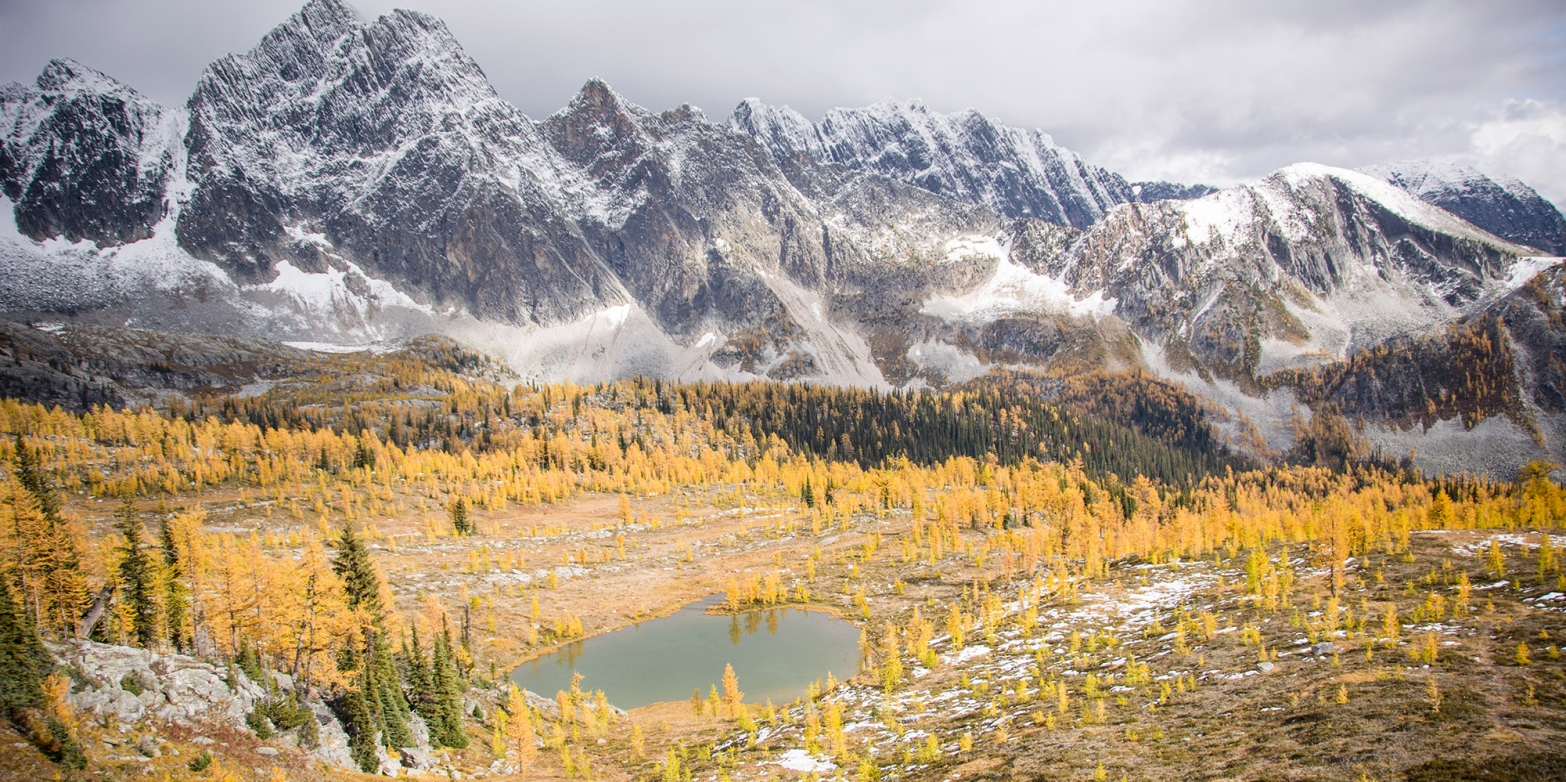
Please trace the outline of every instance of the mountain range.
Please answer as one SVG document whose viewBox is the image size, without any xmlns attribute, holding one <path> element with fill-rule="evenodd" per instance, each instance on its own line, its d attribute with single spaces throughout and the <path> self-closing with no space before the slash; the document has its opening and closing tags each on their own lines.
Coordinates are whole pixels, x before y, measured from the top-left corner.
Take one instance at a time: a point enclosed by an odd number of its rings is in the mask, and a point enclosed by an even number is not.
<svg viewBox="0 0 1566 782">
<path fill-rule="evenodd" d="M 1530 459 L 1566 457 L 1566 292 L 1559 255 L 1566 252 L 1566 220 L 1528 185 L 1443 161 L 1410 161 L 1356 171 L 1302 163 L 1236 188 L 1131 181 L 1088 162 L 1037 130 L 1008 127 L 974 110 L 942 115 L 917 102 L 887 101 L 810 120 L 793 110 L 746 99 L 721 121 L 688 104 L 658 113 L 632 104 L 596 78 L 557 114 L 535 121 L 504 101 L 438 18 L 400 10 L 366 22 L 338 0 L 313 0 L 249 50 L 211 63 L 183 107 L 162 106 L 112 78 L 68 59 L 49 62 L 34 84 L 0 87 L 0 207 L 0 310 L 9 321 L 88 329 L 99 354 L 108 328 L 290 343 L 293 349 L 344 349 L 439 333 L 500 359 L 524 379 L 593 381 L 638 374 L 681 379 L 771 379 L 875 387 L 955 387 L 1001 368 L 1054 375 L 1103 370 L 1145 371 L 1201 396 L 1236 447 L 1264 458 L 1297 447 L 1315 422 L 1341 416 L 1368 446 L 1434 470 L 1503 473 Z"/>
</svg>

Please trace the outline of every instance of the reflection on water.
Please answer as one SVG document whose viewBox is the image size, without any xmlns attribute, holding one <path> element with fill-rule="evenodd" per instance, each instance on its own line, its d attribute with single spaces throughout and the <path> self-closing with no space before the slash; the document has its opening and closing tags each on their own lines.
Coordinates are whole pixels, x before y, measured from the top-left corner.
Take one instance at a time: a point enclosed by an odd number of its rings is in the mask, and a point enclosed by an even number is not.
<svg viewBox="0 0 1566 782">
<path fill-rule="evenodd" d="M 859 631 L 854 625 L 823 613 L 785 607 L 725 616 L 705 614 L 707 607 L 723 600 L 715 595 L 668 616 L 567 645 L 556 652 L 522 664 L 510 674 L 519 686 L 546 697 L 569 687 L 573 671 L 583 674 L 583 690 L 604 690 L 610 702 L 622 708 L 634 708 L 656 702 L 688 699 L 692 688 L 705 692 L 720 684 L 725 665 L 733 665 L 747 701 L 784 703 L 802 695 L 807 684 L 832 674 L 843 680 L 857 672 Z"/>
</svg>

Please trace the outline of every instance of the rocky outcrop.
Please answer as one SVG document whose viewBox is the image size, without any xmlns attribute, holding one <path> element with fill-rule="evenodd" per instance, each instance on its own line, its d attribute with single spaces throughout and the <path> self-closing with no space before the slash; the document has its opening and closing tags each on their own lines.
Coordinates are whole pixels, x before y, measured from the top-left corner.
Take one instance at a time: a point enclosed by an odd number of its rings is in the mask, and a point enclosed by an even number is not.
<svg viewBox="0 0 1566 782">
<path fill-rule="evenodd" d="M 246 717 L 266 694 L 262 688 L 235 670 L 225 669 L 183 655 L 154 653 L 136 648 L 82 641 L 53 646 L 51 650 L 77 681 L 70 698 L 77 709 L 131 723 L 148 717 L 182 724 L 213 721 L 244 729 Z"/>
<path fill-rule="evenodd" d="M 70 699 L 75 709 L 129 725 L 148 719 L 201 728 L 220 726 L 248 731 L 247 718 L 268 696 L 267 691 L 236 668 L 216 666 L 185 655 L 156 653 L 137 648 L 86 642 L 49 645 L 52 653 L 74 678 Z M 314 697 L 303 699 L 317 725 L 313 745 L 301 747 L 292 733 L 281 736 L 274 743 L 307 751 L 314 760 L 344 771 L 357 771 L 344 726 L 328 706 Z M 379 746 L 379 773 L 393 778 L 405 770 L 417 772 L 434 769 L 440 762 L 429 743 L 429 730 L 422 718 L 414 714 L 409 726 L 416 745 L 399 751 L 395 757 Z M 284 674 L 269 674 L 281 693 L 294 693 L 293 681 Z M 260 746 L 257 753 L 274 756 L 279 750 L 274 746 Z"/>
<path fill-rule="evenodd" d="M 1532 275 L 1492 306 L 1488 312 L 1504 322 L 1510 339 L 1516 344 L 1517 361 L 1523 368 L 1517 380 L 1526 390 L 1533 405 L 1546 414 L 1566 414 L 1566 265 L 1556 262 Z"/>
</svg>

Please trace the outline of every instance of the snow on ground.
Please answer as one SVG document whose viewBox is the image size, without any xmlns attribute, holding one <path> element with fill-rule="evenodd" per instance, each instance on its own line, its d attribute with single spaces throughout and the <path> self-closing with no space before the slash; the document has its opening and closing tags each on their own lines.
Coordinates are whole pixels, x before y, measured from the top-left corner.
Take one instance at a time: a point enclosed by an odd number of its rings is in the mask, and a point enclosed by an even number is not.
<svg viewBox="0 0 1566 782">
<path fill-rule="evenodd" d="M 398 307 L 433 316 L 435 310 L 417 302 L 387 282 L 369 277 L 359 266 L 347 261 L 339 261 L 345 268 L 330 266 L 322 273 L 313 273 L 302 270 L 285 260 L 276 263 L 276 277 L 270 282 L 241 288 L 247 292 L 278 294 L 290 297 L 303 309 L 320 313 L 337 312 L 360 321 L 368 321 L 374 311 L 382 307 Z M 348 282 L 353 276 L 367 283 L 368 295 L 362 295 L 352 290 Z"/>
<path fill-rule="evenodd" d="M 781 754 L 775 764 L 785 769 L 803 773 L 823 773 L 835 770 L 837 766 L 829 761 L 817 758 L 802 749 L 791 749 Z"/>
<path fill-rule="evenodd" d="M 946 634 L 930 642 L 946 670 L 959 670 L 972 679 L 972 687 L 947 686 L 936 690 L 921 690 L 919 683 L 888 693 L 878 687 L 846 684 L 830 692 L 823 701 L 843 706 L 845 730 L 877 757 L 904 757 L 903 772 L 918 771 L 930 734 L 924 719 L 981 715 L 972 730 L 975 740 L 1009 723 L 1020 726 L 1041 708 L 1053 714 L 1053 698 L 1047 704 L 1038 700 L 1043 679 L 1070 680 L 1073 700 L 1081 697 L 1082 680 L 1092 670 L 1102 687 L 1120 693 L 1111 678 L 1137 660 L 1149 660 L 1167 653 L 1175 634 L 1146 640 L 1146 628 L 1181 603 L 1189 606 L 1193 596 L 1218 580 L 1197 562 L 1138 566 L 1123 573 L 1128 586 L 1108 593 L 1088 590 L 1073 600 L 1050 600 L 1038 608 L 1039 626 L 1026 638 L 1013 621 L 1027 608 L 1025 595 L 1004 605 L 992 622 L 1006 625 L 987 638 L 980 626 L 971 629 L 975 642 L 958 649 Z M 758 761 L 757 767 L 777 766 L 801 772 L 832 770 L 803 747 L 804 708 L 796 704 L 787 709 L 787 724 L 780 730 L 768 730 L 763 739 L 782 751 L 771 759 Z M 1067 633 L 1081 631 L 1083 640 L 1102 631 L 1112 633 L 1117 640 L 1091 653 L 1066 649 Z M 958 751 L 958 735 L 935 736 L 942 754 Z M 1018 684 L 1027 688 L 1027 698 L 1003 698 L 1004 707 L 996 711 L 994 695 L 1014 692 Z M 922 665 L 908 671 L 913 682 L 921 680 Z M 741 734 L 719 748 L 746 742 Z M 1190 671 L 1170 671 L 1157 677 L 1163 679 Z M 1086 670 L 1073 670 L 1084 662 L 1094 666 Z M 1209 676 L 1227 676 L 1215 671 Z"/>
<path fill-rule="evenodd" d="M 1530 535 L 1519 533 L 1496 533 L 1494 534 L 1485 534 L 1483 538 L 1472 542 L 1450 546 L 1454 552 L 1480 557 L 1487 554 L 1492 540 L 1503 547 L 1508 546 L 1528 550 L 1537 549 L 1541 544 L 1541 535 Z M 1566 535 L 1550 535 L 1552 548 L 1559 550 L 1566 546 Z M 1431 534 L 1445 531 L 1427 531 L 1423 534 Z M 1496 585 L 1491 585 L 1483 588 L 1491 588 Z"/>
<path fill-rule="evenodd" d="M 1558 257 L 1530 257 L 1521 259 L 1513 265 L 1508 279 L 1504 285 L 1504 290 L 1508 292 L 1520 288 L 1540 273 L 1562 263 L 1565 259 Z"/>
<path fill-rule="evenodd" d="M 1404 190 L 1376 177 L 1359 172 L 1312 163 L 1299 163 L 1283 168 L 1264 181 L 1284 183 L 1294 188 L 1324 178 L 1330 178 L 1371 199 L 1411 222 L 1442 232 L 1491 244 L 1498 243 L 1497 238 L 1476 228 L 1442 209 L 1420 199 Z"/>
<path fill-rule="evenodd" d="M 643 310 L 632 303 L 616 304 L 570 323 L 548 326 L 518 326 L 478 320 L 465 313 L 451 320 L 444 330 L 454 338 L 501 360 L 528 381 L 570 380 L 574 382 L 597 382 L 625 376 L 721 378 L 723 373 L 707 359 L 719 345 L 713 340 L 688 349 L 666 336 Z"/>
<path fill-rule="evenodd" d="M 1056 313 L 1097 318 L 1112 315 L 1118 302 L 1113 298 L 1106 298 L 1100 290 L 1079 299 L 1062 280 L 1038 274 L 1012 261 L 1007 250 L 994 240 L 987 237 L 961 237 L 946 243 L 948 258 L 960 258 L 984 255 L 998 258 L 996 272 L 986 283 L 963 295 L 933 295 L 922 304 L 922 313 L 946 320 L 983 324 L 1014 314 Z"/>
<path fill-rule="evenodd" d="M 760 376 L 743 371 L 738 364 L 721 368 L 710 359 L 726 345 L 726 337 L 709 330 L 687 347 L 671 337 L 637 304 L 628 302 L 607 307 L 570 323 L 547 326 L 533 324 L 520 326 L 478 320 L 465 313 L 449 318 L 442 326 L 443 332 L 474 348 L 497 358 L 528 381 L 568 380 L 581 383 L 600 382 L 632 376 L 702 380 L 751 380 Z M 868 345 L 855 333 L 838 327 L 825 317 L 820 299 L 777 277 L 767 279 L 806 334 L 797 347 L 812 354 L 822 374 L 811 380 L 832 384 L 880 387 L 887 385 L 870 358 Z"/>
<path fill-rule="evenodd" d="M 321 353 L 336 354 L 345 354 L 363 352 L 371 349 L 373 345 L 349 345 L 320 342 L 298 341 L 286 341 L 281 343 L 298 349 Z"/>
<path fill-rule="evenodd" d="M 1208 244 L 1216 237 L 1231 238 L 1253 223 L 1255 211 L 1255 197 L 1247 187 L 1236 187 L 1222 190 L 1204 197 L 1184 202 L 1179 206 L 1184 218 L 1184 236 L 1176 240 L 1174 246 L 1183 247 L 1186 241 L 1196 245 Z"/>
</svg>

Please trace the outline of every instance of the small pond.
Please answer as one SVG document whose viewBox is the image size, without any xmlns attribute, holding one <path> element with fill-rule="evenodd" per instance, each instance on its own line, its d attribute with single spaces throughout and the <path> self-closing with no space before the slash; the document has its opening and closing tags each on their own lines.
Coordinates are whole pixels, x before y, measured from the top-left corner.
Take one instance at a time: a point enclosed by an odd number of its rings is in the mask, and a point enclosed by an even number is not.
<svg viewBox="0 0 1566 782">
<path fill-rule="evenodd" d="M 720 687 L 725 665 L 733 665 L 747 702 L 787 703 L 802 695 L 807 685 L 830 674 L 845 680 L 856 673 L 859 661 L 859 628 L 823 612 L 785 607 L 728 615 L 711 615 L 706 610 L 724 599 L 714 595 L 666 617 L 647 621 L 580 641 L 521 665 L 510 674 L 516 685 L 546 698 L 569 688 L 573 672 L 583 674 L 582 691 L 604 690 L 609 702 L 625 710 L 658 702 L 688 700 L 694 687 L 705 697 L 713 685 Z"/>
</svg>

